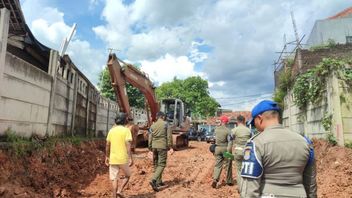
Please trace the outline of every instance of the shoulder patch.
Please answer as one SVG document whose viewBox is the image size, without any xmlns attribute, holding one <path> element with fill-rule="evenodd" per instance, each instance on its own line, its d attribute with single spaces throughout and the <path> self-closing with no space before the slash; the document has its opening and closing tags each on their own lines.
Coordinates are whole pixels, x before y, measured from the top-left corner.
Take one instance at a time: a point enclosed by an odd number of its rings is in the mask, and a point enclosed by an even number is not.
<svg viewBox="0 0 352 198">
<path fill-rule="evenodd" d="M 255 144 L 254 142 L 250 140 L 246 145 L 244 151 L 244 158 L 242 162 L 241 175 L 243 177 L 248 178 L 252 178 L 256 179 L 262 176 L 263 172 L 263 167 L 261 161 L 258 160 L 255 149 Z"/>
<path fill-rule="evenodd" d="M 304 136 L 304 138 L 308 144 L 309 146 L 309 157 L 307 161 L 307 166 L 312 164 L 314 161 L 315 156 L 314 152 L 313 143 L 308 137 Z"/>
</svg>

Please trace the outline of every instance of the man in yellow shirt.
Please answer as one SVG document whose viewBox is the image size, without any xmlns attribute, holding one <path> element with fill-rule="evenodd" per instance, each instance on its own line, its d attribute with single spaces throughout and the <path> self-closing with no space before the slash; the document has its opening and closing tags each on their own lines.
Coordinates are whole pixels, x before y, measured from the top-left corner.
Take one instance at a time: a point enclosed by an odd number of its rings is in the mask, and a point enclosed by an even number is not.
<svg viewBox="0 0 352 198">
<path fill-rule="evenodd" d="M 133 162 L 130 148 L 130 144 L 132 139 L 131 131 L 127 128 L 123 126 L 126 124 L 126 113 L 118 113 L 115 119 L 115 124 L 110 130 L 107 136 L 106 151 L 106 156 L 105 163 L 109 168 L 109 176 L 112 181 L 113 190 L 112 195 L 113 198 L 117 198 L 117 195 L 122 196 L 122 191 L 128 182 L 131 175 L 131 171 L 129 166 L 132 166 Z M 118 176 L 119 170 L 122 170 L 124 174 L 124 177 L 120 188 L 118 188 L 118 181 L 119 177 Z"/>
</svg>

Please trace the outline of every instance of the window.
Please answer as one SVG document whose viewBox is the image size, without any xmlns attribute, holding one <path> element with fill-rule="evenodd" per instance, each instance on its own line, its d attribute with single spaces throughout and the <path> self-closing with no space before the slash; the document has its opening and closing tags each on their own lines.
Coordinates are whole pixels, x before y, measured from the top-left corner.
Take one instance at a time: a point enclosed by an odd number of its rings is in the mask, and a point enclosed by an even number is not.
<svg viewBox="0 0 352 198">
<path fill-rule="evenodd" d="M 346 44 L 352 44 L 352 36 L 346 36 Z"/>
</svg>

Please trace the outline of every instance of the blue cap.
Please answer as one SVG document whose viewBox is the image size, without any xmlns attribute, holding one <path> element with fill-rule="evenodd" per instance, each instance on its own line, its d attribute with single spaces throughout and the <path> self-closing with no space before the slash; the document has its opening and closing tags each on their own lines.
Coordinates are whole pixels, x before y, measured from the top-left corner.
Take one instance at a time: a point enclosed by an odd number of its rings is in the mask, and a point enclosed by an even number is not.
<svg viewBox="0 0 352 198">
<path fill-rule="evenodd" d="M 252 109 L 251 115 L 252 113 L 252 119 L 250 123 L 253 125 L 254 125 L 254 121 L 255 117 L 267 111 L 272 111 L 270 110 L 276 111 L 280 111 L 280 109 L 277 103 L 273 101 L 269 100 L 264 100 L 260 102 Z"/>
</svg>

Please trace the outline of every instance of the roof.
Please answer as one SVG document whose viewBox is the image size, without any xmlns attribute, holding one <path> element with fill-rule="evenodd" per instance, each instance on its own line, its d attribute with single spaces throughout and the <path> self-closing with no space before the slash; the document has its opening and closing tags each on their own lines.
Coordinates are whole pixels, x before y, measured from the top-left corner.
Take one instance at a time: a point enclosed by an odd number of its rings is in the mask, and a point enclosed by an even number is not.
<svg viewBox="0 0 352 198">
<path fill-rule="evenodd" d="M 20 5 L 19 0 L 0 0 L 0 8 L 7 8 L 10 12 L 10 20 L 9 31 L 10 33 L 18 35 L 18 34 L 22 35 L 26 33 L 25 21 L 24 16 L 21 9 Z"/>
<path fill-rule="evenodd" d="M 327 18 L 328 20 L 335 19 L 343 18 L 348 17 L 352 17 L 352 7 L 350 7 L 340 12 L 335 15 L 328 18 Z"/>
<path fill-rule="evenodd" d="M 232 121 L 236 122 L 237 117 L 240 115 L 244 116 L 246 120 L 252 119 L 251 118 L 251 112 L 249 111 L 236 111 L 234 112 L 225 112 L 220 115 L 217 117 L 211 117 L 207 119 L 207 124 L 210 125 L 216 125 L 220 119 L 221 116 L 225 116 L 229 117 L 231 123 Z"/>
<path fill-rule="evenodd" d="M 0 0 L 0 8 L 5 8 L 10 11 L 9 30 L 9 36 L 8 34 L 9 39 L 8 43 L 11 44 L 7 47 L 7 51 L 17 56 L 39 68 L 48 73 L 48 67 L 50 52 L 51 49 L 46 46 L 42 44 L 36 39 L 27 25 L 20 5 L 19 0 Z"/>
</svg>

